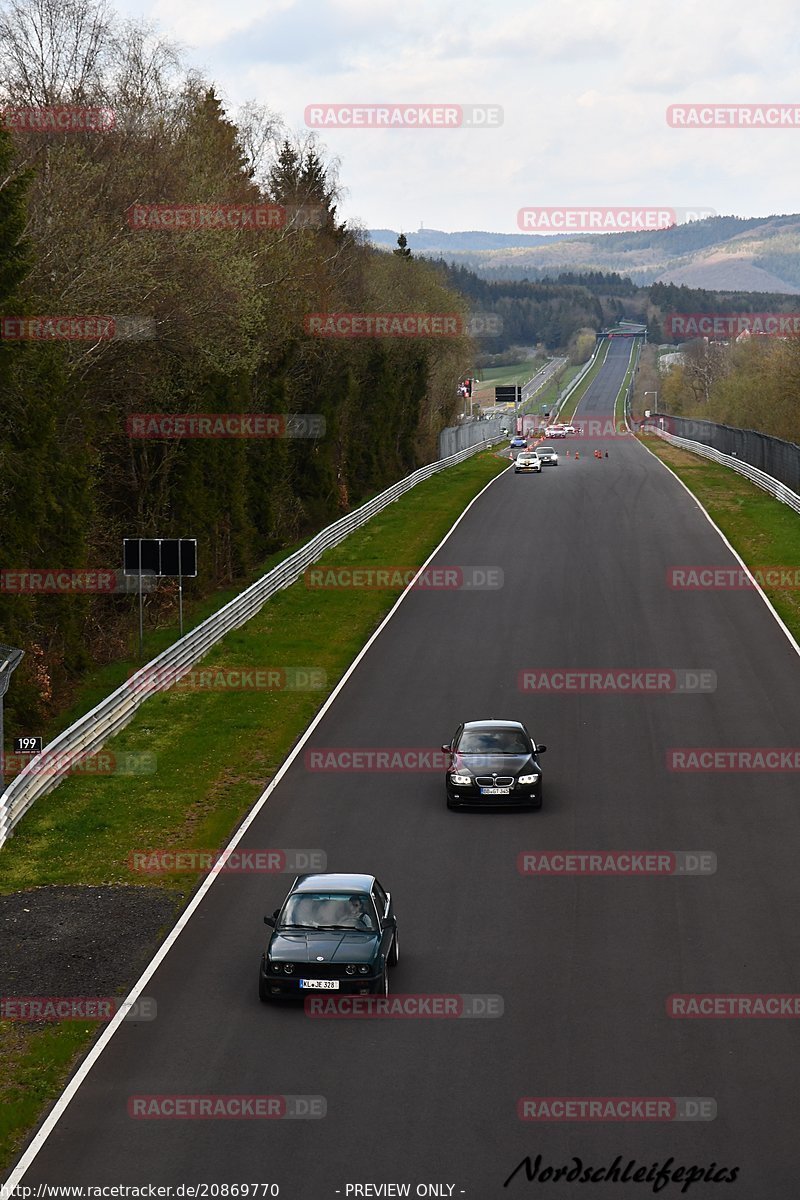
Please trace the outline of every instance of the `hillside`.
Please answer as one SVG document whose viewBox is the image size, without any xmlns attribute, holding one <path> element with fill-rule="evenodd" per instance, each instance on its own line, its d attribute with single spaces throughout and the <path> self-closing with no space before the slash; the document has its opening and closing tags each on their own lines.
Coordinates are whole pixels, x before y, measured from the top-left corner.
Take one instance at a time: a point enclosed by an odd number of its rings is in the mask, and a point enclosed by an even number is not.
<svg viewBox="0 0 800 1200">
<path fill-rule="evenodd" d="M 406 234 L 412 253 L 466 266 L 485 277 L 498 279 L 551 278 L 564 271 L 597 271 L 621 273 L 641 285 L 663 282 L 717 290 L 800 293 L 800 214 L 759 218 L 713 217 L 668 229 L 635 233 L 558 235 L 489 233 L 480 231 L 450 233 L 428 229 Z M 383 229 L 369 231 L 376 247 L 395 248 L 398 231 Z"/>
</svg>

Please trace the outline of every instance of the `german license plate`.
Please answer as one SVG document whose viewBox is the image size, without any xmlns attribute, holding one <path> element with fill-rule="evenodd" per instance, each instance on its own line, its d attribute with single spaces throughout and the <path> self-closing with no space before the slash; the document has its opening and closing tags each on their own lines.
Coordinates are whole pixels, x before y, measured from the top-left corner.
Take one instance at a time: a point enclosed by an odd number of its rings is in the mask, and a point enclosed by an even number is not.
<svg viewBox="0 0 800 1200">
<path fill-rule="evenodd" d="M 305 989 L 326 990 L 339 990 L 339 980 L 318 980 L 300 979 L 300 987 Z"/>
<path fill-rule="evenodd" d="M 481 787 L 480 791 L 482 795 L 510 795 L 510 787 Z"/>
</svg>

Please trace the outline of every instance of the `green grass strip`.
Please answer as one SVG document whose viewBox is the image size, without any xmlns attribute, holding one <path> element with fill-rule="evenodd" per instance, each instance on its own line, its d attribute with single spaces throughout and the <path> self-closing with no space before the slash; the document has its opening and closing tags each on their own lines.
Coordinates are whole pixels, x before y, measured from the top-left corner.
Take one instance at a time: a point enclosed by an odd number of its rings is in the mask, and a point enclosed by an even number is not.
<svg viewBox="0 0 800 1200">
<path fill-rule="evenodd" d="M 104 747 L 110 753 L 147 751 L 156 755 L 155 774 L 72 776 L 34 804 L 2 851 L 2 892 L 49 884 L 147 883 L 147 879 L 128 871 L 129 854 L 150 847 L 212 848 L 221 845 L 251 806 L 351 662 L 402 590 L 310 590 L 302 579 L 270 599 L 258 615 L 227 637 L 202 660 L 203 669 L 240 670 L 310 668 L 325 675 L 326 687 L 314 690 L 190 690 L 174 688 L 147 699 L 128 726 Z M 419 567 L 476 493 L 508 464 L 490 450 L 422 482 L 325 555 L 318 565 Z"/>
<path fill-rule="evenodd" d="M 558 423 L 569 424 L 572 420 L 578 405 L 593 380 L 605 362 L 610 343 L 606 338 L 605 348 L 598 355 L 592 366 L 568 399 L 558 415 Z"/>
<path fill-rule="evenodd" d="M 129 726 L 107 744 L 107 751 L 150 750 L 158 756 L 155 775 L 71 777 L 33 806 L 0 854 L 4 893 L 49 884 L 96 885 L 122 883 L 182 890 L 189 896 L 199 874 L 146 876 L 129 870 L 129 858 L 134 851 L 165 848 L 205 850 L 220 848 L 250 808 L 366 641 L 395 602 L 401 590 L 311 590 L 303 579 L 271 598 L 257 616 L 224 639 L 202 662 L 202 670 L 311 667 L 326 674 L 326 687 L 311 691 L 185 691 L 175 688 L 146 700 Z M 416 568 L 422 564 L 475 495 L 509 464 L 491 451 L 479 454 L 418 485 L 322 558 L 316 566 Z M 47 1104 L 59 1095 L 72 1067 L 94 1038 L 98 1024 L 70 1021 L 47 1029 L 0 1020 L 0 1167 L 7 1169 Z M 74 711 L 84 711 L 107 693 L 109 681 L 122 682 L 133 663 L 99 671 L 83 691 Z M 147 640 L 151 654 L 174 639 L 174 631 L 162 631 Z M 197 608 L 196 621 L 230 597 L 221 594 Z"/>
<path fill-rule="evenodd" d="M 655 435 L 638 435 L 647 447 L 673 470 L 699 501 L 752 572 L 771 566 L 800 570 L 800 517 L 789 508 L 729 468 L 673 446 Z M 763 590 L 795 638 L 800 641 L 800 591 L 786 587 L 771 587 L 764 583 Z"/>
</svg>

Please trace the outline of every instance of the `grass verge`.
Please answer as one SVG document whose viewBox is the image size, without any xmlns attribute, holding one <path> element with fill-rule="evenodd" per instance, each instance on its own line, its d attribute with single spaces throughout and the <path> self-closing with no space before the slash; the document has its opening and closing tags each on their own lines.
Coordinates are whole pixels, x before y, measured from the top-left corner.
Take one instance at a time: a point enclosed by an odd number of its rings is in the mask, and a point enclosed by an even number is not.
<svg viewBox="0 0 800 1200">
<path fill-rule="evenodd" d="M 355 656 L 394 603 L 400 590 L 311 590 L 302 579 L 270 599 L 251 621 L 229 635 L 202 661 L 204 672 L 310 667 L 324 674 L 326 686 L 312 690 L 185 690 L 174 688 L 146 700 L 130 724 L 108 744 L 108 751 L 155 751 L 157 769 L 154 775 L 71 777 L 36 803 L 1 852 L 3 893 L 50 884 L 82 885 L 123 883 L 181 889 L 189 896 L 198 875 L 140 875 L 129 868 L 134 851 L 161 848 L 200 850 L 219 848 L 248 811 Z M 421 483 L 324 556 L 316 567 L 419 567 L 474 496 L 509 464 L 490 451 L 480 454 Z M 98 1025 L 69 1022 L 47 1029 L 0 1020 L 0 1168 L 8 1168 L 27 1132 L 61 1090 L 68 1074 L 95 1035 Z M 114 672 L 100 671 L 89 689 L 100 697 L 110 677 L 120 683 L 130 667 L 118 664 Z"/>
<path fill-rule="evenodd" d="M 559 412 L 558 419 L 560 423 L 567 424 L 571 422 L 580 401 L 603 365 L 607 356 L 610 343 L 606 338 L 605 348 L 597 357 L 593 365 Z"/>
<path fill-rule="evenodd" d="M 638 435 L 640 440 L 659 458 L 668 465 L 697 498 L 752 572 L 765 567 L 783 567 L 797 569 L 800 564 L 800 519 L 792 510 L 728 468 L 673 446 L 654 435 Z M 762 586 L 774 607 L 796 639 L 800 640 L 800 592 L 787 588 L 771 587 L 765 582 Z"/>
</svg>

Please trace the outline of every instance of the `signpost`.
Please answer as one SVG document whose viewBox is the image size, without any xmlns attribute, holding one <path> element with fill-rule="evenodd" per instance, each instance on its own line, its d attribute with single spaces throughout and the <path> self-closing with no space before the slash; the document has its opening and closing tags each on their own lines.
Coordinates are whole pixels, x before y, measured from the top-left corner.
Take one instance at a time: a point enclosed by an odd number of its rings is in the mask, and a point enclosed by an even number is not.
<svg viewBox="0 0 800 1200">
<path fill-rule="evenodd" d="M 184 577 L 197 577 L 197 539 L 126 538 L 123 543 L 123 574 L 138 576 L 139 582 L 139 657 L 142 658 L 143 642 L 143 608 L 142 579 L 144 575 L 159 577 L 177 577 L 179 596 L 179 627 L 181 637 L 183 633 L 182 581 Z"/>
<path fill-rule="evenodd" d="M 3 699 L 9 686 L 11 675 L 21 661 L 24 654 L 23 650 L 6 645 L 0 644 L 0 795 L 5 790 L 4 777 L 4 739 L 3 716 Z"/>
</svg>

